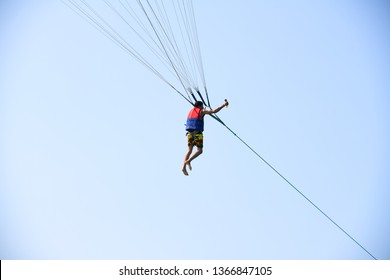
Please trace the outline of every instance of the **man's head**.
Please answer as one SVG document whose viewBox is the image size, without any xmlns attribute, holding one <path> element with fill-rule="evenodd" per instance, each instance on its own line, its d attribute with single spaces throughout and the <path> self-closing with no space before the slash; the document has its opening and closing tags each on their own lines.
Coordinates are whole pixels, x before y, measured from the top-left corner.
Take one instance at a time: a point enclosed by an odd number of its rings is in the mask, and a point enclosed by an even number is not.
<svg viewBox="0 0 390 280">
<path fill-rule="evenodd" d="M 204 106 L 202 101 L 196 101 L 194 105 L 194 107 L 199 108 L 203 108 L 203 106 Z"/>
</svg>

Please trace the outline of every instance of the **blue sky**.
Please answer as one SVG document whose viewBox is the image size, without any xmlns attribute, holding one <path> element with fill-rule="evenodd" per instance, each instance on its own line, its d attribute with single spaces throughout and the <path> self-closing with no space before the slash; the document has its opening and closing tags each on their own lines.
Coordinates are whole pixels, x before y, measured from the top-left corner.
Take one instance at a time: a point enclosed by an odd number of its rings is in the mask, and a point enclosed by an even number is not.
<svg viewBox="0 0 390 280">
<path fill-rule="evenodd" d="M 193 170 L 188 178 L 182 175 L 181 166 L 187 148 L 184 126 L 189 104 L 153 75 L 59 1 L 20 1 L 1 1 L 0 8 L 0 226 L 0 259 L 371 259 L 368 255 L 306 201 L 223 127 L 212 119 L 206 119 L 205 146 L 203 155 L 193 162 Z M 390 64 L 389 7 L 386 1 L 277 1 L 194 1 L 204 65 L 211 102 L 216 108 L 227 97 L 231 105 L 218 114 L 231 128 L 299 189 L 378 259 L 390 259 L 389 181 L 389 83 Z"/>
</svg>

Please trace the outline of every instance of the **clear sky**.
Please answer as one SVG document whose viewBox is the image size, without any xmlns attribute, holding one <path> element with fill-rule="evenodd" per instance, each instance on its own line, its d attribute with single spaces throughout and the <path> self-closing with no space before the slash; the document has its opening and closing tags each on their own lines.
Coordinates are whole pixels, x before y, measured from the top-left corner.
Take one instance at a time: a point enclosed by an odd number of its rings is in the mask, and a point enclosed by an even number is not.
<svg viewBox="0 0 390 280">
<path fill-rule="evenodd" d="M 14 0 L 0 3 L 0 259 L 371 259 L 366 253 L 311 205 L 222 126 L 211 118 L 206 119 L 204 154 L 193 162 L 193 170 L 188 177 L 182 176 L 181 167 L 187 147 L 184 124 L 190 105 L 165 84 L 83 20 L 60 1 Z M 390 5 L 384 0 L 299 0 L 293 1 L 233 0 L 203 1 L 194 1 L 204 66 L 211 101 L 215 108 L 227 98 L 231 103 L 218 114 L 231 128 L 328 215 L 378 259 L 390 259 L 389 93 L 390 89 Z"/>
</svg>

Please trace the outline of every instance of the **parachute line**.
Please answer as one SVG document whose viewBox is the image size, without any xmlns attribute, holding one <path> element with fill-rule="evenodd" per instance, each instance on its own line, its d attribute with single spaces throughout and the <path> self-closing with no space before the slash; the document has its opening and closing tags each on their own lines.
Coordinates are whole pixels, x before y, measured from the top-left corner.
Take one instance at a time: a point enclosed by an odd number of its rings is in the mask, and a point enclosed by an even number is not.
<svg viewBox="0 0 390 280">
<path fill-rule="evenodd" d="M 186 86 L 184 84 L 183 79 L 183 75 L 180 75 L 179 72 L 178 68 L 174 63 L 172 59 L 172 57 L 167 49 L 164 45 L 163 40 L 161 36 L 158 32 L 156 27 L 153 23 L 150 16 L 147 13 L 145 8 L 141 2 L 140 0 L 136 1 L 138 2 L 144 13 L 149 22 L 157 37 L 167 57 L 171 64 L 171 65 L 177 76 L 184 89 L 185 90 L 186 90 Z M 161 22 L 157 17 L 155 12 L 150 4 L 148 0 L 146 0 L 153 14 L 156 18 L 159 25 L 162 27 Z M 167 38 L 167 40 L 172 47 L 173 45 L 172 41 L 169 38 L 165 30 L 163 28 L 163 32 Z M 173 47 L 173 52 L 176 52 L 176 56 L 177 54 L 177 50 Z"/>
<path fill-rule="evenodd" d="M 105 36 L 147 68 L 160 79 L 166 83 L 190 103 L 194 104 L 195 100 L 188 90 L 190 88 L 198 88 L 198 77 L 202 77 L 203 87 L 205 87 L 204 71 L 199 66 L 201 62 L 198 55 L 200 48 L 198 38 L 191 35 L 196 28 L 194 21 L 188 17 L 194 17 L 192 10 L 192 1 L 186 0 L 171 0 L 174 17 L 169 17 L 166 5 L 167 0 L 139 0 L 132 2 L 125 0 L 103 0 L 99 1 L 85 0 L 60 0 Z M 160 61 L 162 69 L 152 65 L 133 45 L 143 44 L 145 48 L 139 47 L 143 52 L 147 51 Z M 182 93 L 168 76 L 162 73 L 163 69 L 167 69 L 171 76 L 177 79 L 186 94 Z M 137 40 L 125 39 L 120 33 L 125 34 L 130 32 Z M 181 39 L 174 36 L 175 32 L 173 26 L 180 29 Z M 92 3 L 96 8 L 92 8 Z"/>
<path fill-rule="evenodd" d="M 377 260 L 377 258 L 372 254 L 355 239 L 348 233 L 337 223 L 331 218 L 322 210 L 311 200 L 305 195 L 293 184 L 285 177 L 272 165 L 266 160 L 258 153 L 245 141 L 241 138 L 229 127 L 225 124 L 218 118 L 219 119 L 215 119 L 218 121 L 230 132 L 240 141 L 254 154 L 263 162 L 270 168 L 281 178 L 300 195 L 315 208 L 332 223 L 339 229 L 348 237 L 362 249 L 375 260 Z"/>
</svg>

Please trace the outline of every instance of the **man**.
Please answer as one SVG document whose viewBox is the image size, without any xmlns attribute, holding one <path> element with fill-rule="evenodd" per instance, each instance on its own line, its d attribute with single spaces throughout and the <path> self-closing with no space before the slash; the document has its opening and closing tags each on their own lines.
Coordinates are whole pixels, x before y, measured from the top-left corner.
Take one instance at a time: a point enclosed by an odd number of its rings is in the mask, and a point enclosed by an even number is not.
<svg viewBox="0 0 390 280">
<path fill-rule="evenodd" d="M 188 142 L 188 150 L 185 156 L 182 172 L 188 177 L 187 166 L 192 171 L 191 162 L 203 152 L 203 140 L 204 120 L 204 116 L 213 114 L 219 112 L 223 108 L 229 105 L 228 101 L 225 98 L 225 103 L 219 107 L 213 110 L 204 110 L 203 102 L 199 101 L 195 102 L 193 110 L 192 108 L 188 115 L 186 126 Z M 197 151 L 191 156 L 194 146 L 197 146 Z"/>
</svg>

